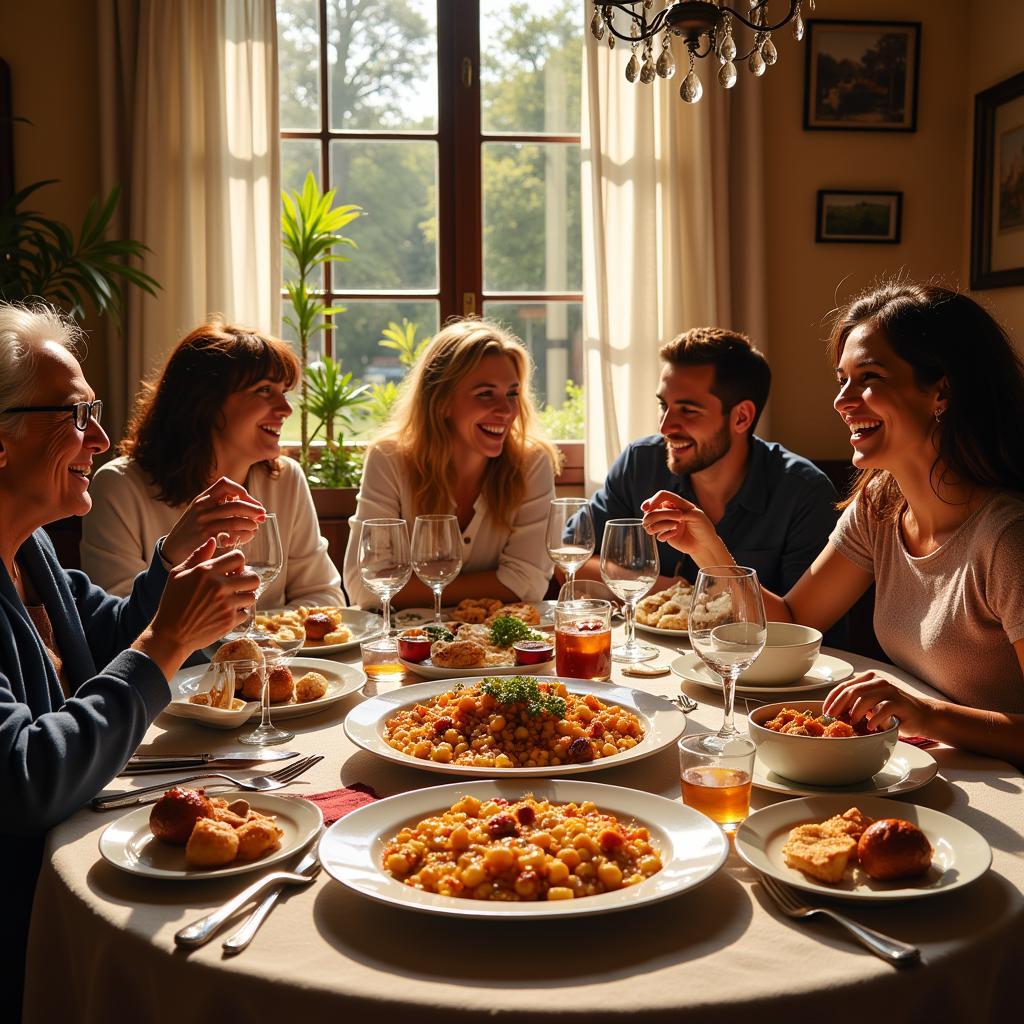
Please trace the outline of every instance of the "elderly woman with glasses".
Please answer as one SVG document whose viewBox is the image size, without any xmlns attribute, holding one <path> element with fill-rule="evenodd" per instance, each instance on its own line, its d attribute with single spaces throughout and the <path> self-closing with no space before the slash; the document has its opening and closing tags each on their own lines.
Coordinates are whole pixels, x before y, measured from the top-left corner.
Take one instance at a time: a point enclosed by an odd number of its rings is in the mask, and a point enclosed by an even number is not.
<svg viewBox="0 0 1024 1024">
<path fill-rule="evenodd" d="M 0 836 L 0 861 L 11 884 L 0 927 L 5 973 L 11 968 L 11 951 L 23 950 L 33 889 L 46 830 L 82 806 L 119 772 L 171 695 L 168 681 L 193 651 L 211 643 L 244 620 L 258 582 L 238 550 L 213 558 L 217 535 L 240 538 L 252 533 L 265 510 L 240 485 L 221 479 L 192 502 L 152 552 L 148 567 L 136 578 L 130 596 L 116 599 L 93 585 L 82 572 L 63 570 L 42 526 L 60 518 L 87 513 L 90 507 L 89 478 L 94 458 L 110 446 L 99 421 L 101 409 L 76 357 L 77 327 L 50 308 L 0 304 Z"/>
</svg>

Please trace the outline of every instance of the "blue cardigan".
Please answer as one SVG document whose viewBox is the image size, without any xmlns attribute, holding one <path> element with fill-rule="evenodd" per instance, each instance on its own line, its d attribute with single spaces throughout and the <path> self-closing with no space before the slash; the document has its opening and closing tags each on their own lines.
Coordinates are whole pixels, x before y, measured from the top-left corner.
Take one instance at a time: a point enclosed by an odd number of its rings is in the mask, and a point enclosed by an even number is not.
<svg viewBox="0 0 1024 1024">
<path fill-rule="evenodd" d="M 148 726 L 170 700 L 169 686 L 162 672 L 148 656 L 128 648 L 153 617 L 168 576 L 156 552 L 148 569 L 137 577 L 130 597 L 114 598 L 92 584 L 84 573 L 62 569 L 46 532 L 39 530 L 19 548 L 18 561 L 47 610 L 73 696 L 65 700 L 52 664 L 5 568 L 0 568 L 0 835 L 40 836 L 92 799 L 121 769 L 143 738 Z"/>
</svg>

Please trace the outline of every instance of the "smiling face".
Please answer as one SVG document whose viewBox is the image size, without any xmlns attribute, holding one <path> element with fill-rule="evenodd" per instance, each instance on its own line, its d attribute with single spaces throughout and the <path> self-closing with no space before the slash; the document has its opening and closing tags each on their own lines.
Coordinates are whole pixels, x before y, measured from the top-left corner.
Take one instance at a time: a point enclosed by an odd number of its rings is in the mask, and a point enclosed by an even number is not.
<svg viewBox="0 0 1024 1024">
<path fill-rule="evenodd" d="M 261 461 L 276 459 L 280 454 L 280 440 L 283 424 L 292 411 L 284 382 L 263 379 L 227 396 L 222 406 L 218 424 L 214 429 L 213 444 L 215 459 L 220 472 L 232 467 L 248 468 Z"/>
<path fill-rule="evenodd" d="M 730 451 L 734 437 L 727 415 L 723 412 L 721 400 L 711 391 L 715 381 L 715 367 L 708 365 L 678 367 L 667 363 L 662 370 L 657 396 L 661 413 L 660 430 L 666 439 L 667 463 L 670 472 L 677 475 L 697 473 L 712 466 Z"/>
<path fill-rule="evenodd" d="M 498 352 L 486 356 L 456 385 L 447 417 L 456 439 L 470 452 L 488 459 L 500 456 L 509 431 L 520 414 L 519 394 L 521 386 L 516 367 L 511 358 Z"/>
<path fill-rule="evenodd" d="M 30 412 L 21 419 L 22 432 L 17 437 L 3 437 L 0 453 L 0 470 L 4 490 L 16 497 L 18 507 L 30 511 L 38 526 L 64 517 L 85 515 L 92 506 L 88 485 L 94 457 L 109 448 L 109 441 L 101 426 L 92 418 L 84 432 L 76 429 L 70 412 Z M 36 349 L 33 365 L 35 386 L 26 406 L 66 405 L 95 399 L 95 394 L 84 378 L 80 364 L 63 346 L 53 342 L 45 342 Z"/>
<path fill-rule="evenodd" d="M 944 409 L 943 381 L 923 389 L 917 384 L 911 364 L 897 355 L 882 332 L 869 322 L 854 329 L 846 340 L 837 369 L 839 391 L 833 405 L 849 429 L 854 452 L 852 462 L 858 468 L 884 469 L 894 473 L 902 466 L 916 464 L 931 467 L 936 453 L 933 435 L 936 425 L 935 413 Z"/>
</svg>

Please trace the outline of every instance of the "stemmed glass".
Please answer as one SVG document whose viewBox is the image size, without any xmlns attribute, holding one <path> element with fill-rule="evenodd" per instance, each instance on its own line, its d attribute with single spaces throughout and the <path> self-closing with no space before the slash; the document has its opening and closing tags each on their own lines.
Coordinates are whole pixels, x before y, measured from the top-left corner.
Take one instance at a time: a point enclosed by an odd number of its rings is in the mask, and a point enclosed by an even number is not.
<svg viewBox="0 0 1024 1024">
<path fill-rule="evenodd" d="M 260 580 L 245 624 L 226 634 L 225 639 L 247 637 L 256 640 L 264 639 L 266 635 L 255 628 L 256 604 L 268 585 L 280 574 L 283 566 L 283 552 L 276 514 L 268 513 L 251 538 L 243 542 L 232 544 L 222 550 L 228 550 L 237 547 L 244 551 L 246 569 L 256 574 Z"/>
<path fill-rule="evenodd" d="M 740 735 L 732 723 L 736 682 L 740 674 L 752 664 L 763 650 L 766 640 L 766 619 L 760 586 L 755 569 L 734 566 L 710 566 L 699 571 L 691 600 L 689 615 L 689 636 L 693 648 L 711 671 L 722 678 L 724 698 L 723 722 L 718 734 L 705 737 L 704 746 L 710 750 L 723 750 L 733 738 Z"/>
<path fill-rule="evenodd" d="M 412 571 L 409 536 L 406 521 L 402 519 L 369 519 L 362 522 L 359 549 L 359 568 L 363 583 L 382 601 L 383 633 L 385 638 L 390 635 L 391 627 L 390 601 L 392 597 L 404 588 L 411 578 Z"/>
<path fill-rule="evenodd" d="M 422 515 L 415 518 L 411 544 L 411 564 L 418 578 L 433 592 L 435 621 L 443 625 L 441 611 L 443 590 L 449 582 L 457 576 L 462 566 L 462 540 L 457 518 L 453 515 Z"/>
<path fill-rule="evenodd" d="M 613 661 L 629 663 L 646 661 L 658 656 L 659 652 L 655 647 L 635 641 L 635 611 L 638 601 L 649 592 L 656 581 L 659 571 L 659 558 L 654 538 L 643 529 L 642 519 L 611 519 L 605 525 L 600 558 L 600 573 L 607 587 L 623 602 L 625 615 L 625 642 L 612 649 Z"/>
<path fill-rule="evenodd" d="M 569 595 L 572 600 L 575 574 L 595 552 L 595 531 L 589 500 L 578 498 L 556 498 L 551 501 L 549 509 L 546 543 L 549 556 L 553 562 L 565 571 Z"/>
<path fill-rule="evenodd" d="M 271 722 L 269 692 L 269 677 L 272 672 L 280 668 L 287 668 L 288 659 L 282 651 L 277 651 L 264 647 L 264 660 L 262 664 L 254 662 L 239 662 L 233 663 L 236 678 L 242 678 L 252 672 L 259 672 L 261 687 L 261 722 L 252 732 L 240 737 L 238 741 L 244 744 L 260 746 L 277 744 L 293 739 L 294 733 L 279 728 Z M 301 638 L 297 643 L 301 645 Z"/>
</svg>

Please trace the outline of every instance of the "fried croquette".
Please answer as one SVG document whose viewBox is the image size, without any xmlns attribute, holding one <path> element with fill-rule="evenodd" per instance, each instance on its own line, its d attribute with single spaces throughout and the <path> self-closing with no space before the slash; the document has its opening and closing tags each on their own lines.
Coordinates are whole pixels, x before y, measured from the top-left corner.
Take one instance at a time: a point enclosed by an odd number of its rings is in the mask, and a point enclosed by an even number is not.
<svg viewBox="0 0 1024 1024">
<path fill-rule="evenodd" d="M 218 649 L 211 660 L 215 664 L 226 662 L 254 662 L 259 665 L 263 665 L 264 657 L 261 648 L 253 640 L 243 637 L 225 643 Z"/>
<path fill-rule="evenodd" d="M 436 667 L 451 668 L 464 668 L 479 667 L 485 664 L 487 652 L 483 646 L 471 640 L 456 640 L 451 642 L 437 641 L 431 646 L 431 661 Z"/>
<path fill-rule="evenodd" d="M 278 827 L 274 818 L 253 813 L 250 818 L 238 828 L 236 834 L 238 842 L 237 860 L 247 862 L 253 861 L 277 848 L 284 834 L 282 829 Z"/>
<path fill-rule="evenodd" d="M 291 701 L 294 695 L 294 683 L 292 673 L 287 666 L 280 665 L 272 668 L 268 674 L 269 702 L 274 703 L 281 703 Z"/>
<path fill-rule="evenodd" d="M 244 700 L 249 701 L 257 701 L 261 700 L 262 692 L 262 671 L 253 671 L 242 679 L 239 692 Z M 236 690 L 239 689 L 238 681 L 236 681 Z"/>
<path fill-rule="evenodd" d="M 495 613 L 502 606 L 503 602 L 495 598 L 468 598 L 461 601 L 452 612 L 452 618 L 458 621 L 473 624 L 483 624 L 487 618 Z"/>
<path fill-rule="evenodd" d="M 238 854 L 240 845 L 239 834 L 229 823 L 209 818 L 200 818 L 195 824 L 187 843 L 185 853 L 187 863 L 193 867 L 221 867 L 235 860 Z"/>
<path fill-rule="evenodd" d="M 799 826 L 791 830 L 788 840 L 782 850 L 786 864 L 831 885 L 840 881 L 848 863 L 858 844 L 850 835 L 832 834 L 823 829 L 823 825 L 811 823 Z"/>
<path fill-rule="evenodd" d="M 491 626 L 498 617 L 510 616 L 521 620 L 529 625 L 540 625 L 540 615 L 535 606 L 522 602 L 503 605 L 485 620 L 485 625 Z"/>
<path fill-rule="evenodd" d="M 224 798 L 213 797 L 210 801 L 213 807 L 213 819 L 227 823 L 237 829 L 249 819 L 250 809 L 248 802 L 244 800 L 237 800 L 229 804 Z"/>
<path fill-rule="evenodd" d="M 312 671 L 302 676 L 295 684 L 295 699 L 297 703 L 307 703 L 324 697 L 328 689 L 327 679 L 320 673 Z"/>
</svg>

